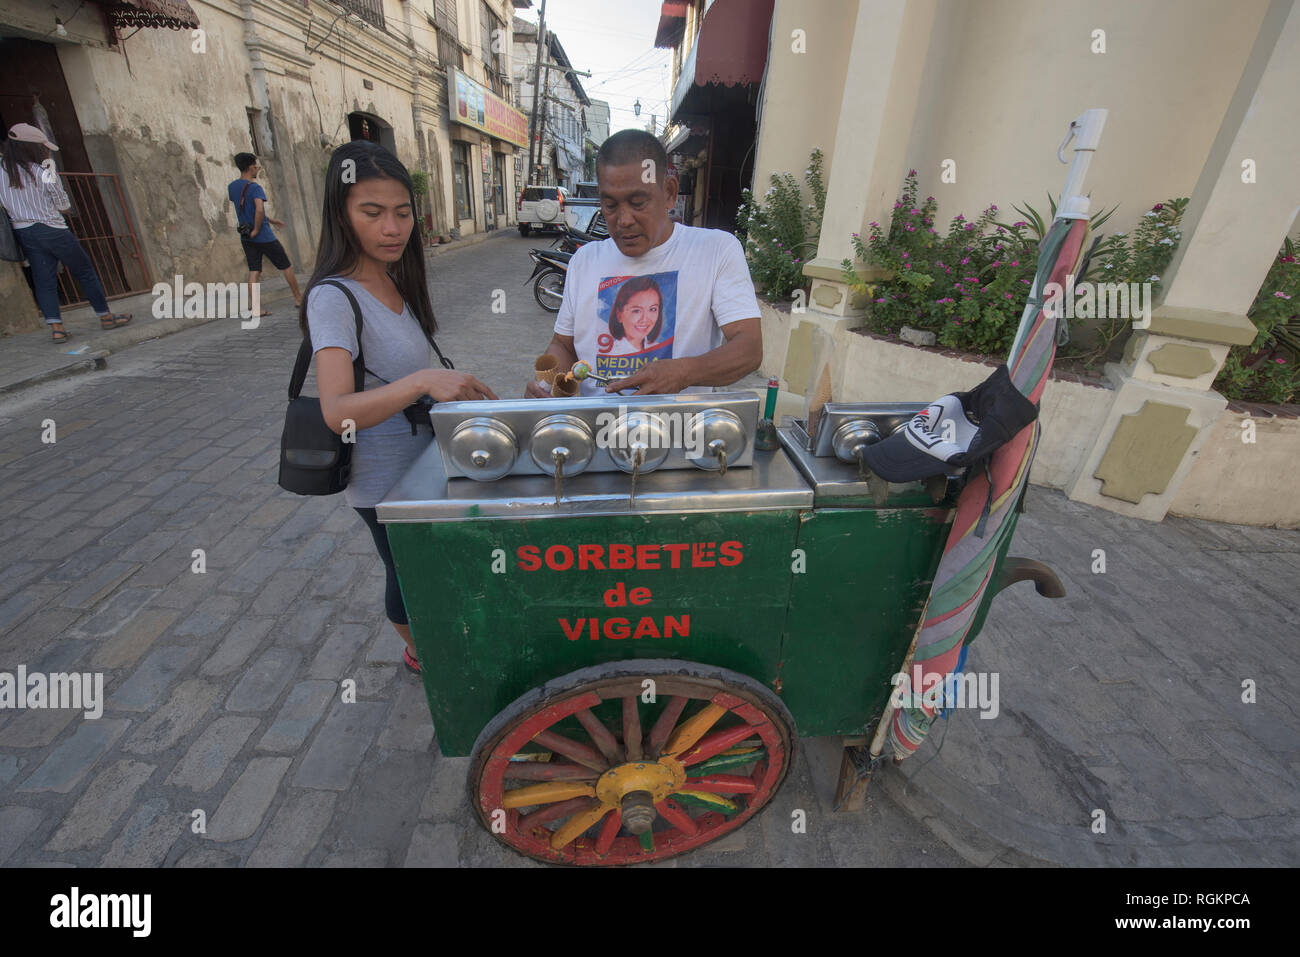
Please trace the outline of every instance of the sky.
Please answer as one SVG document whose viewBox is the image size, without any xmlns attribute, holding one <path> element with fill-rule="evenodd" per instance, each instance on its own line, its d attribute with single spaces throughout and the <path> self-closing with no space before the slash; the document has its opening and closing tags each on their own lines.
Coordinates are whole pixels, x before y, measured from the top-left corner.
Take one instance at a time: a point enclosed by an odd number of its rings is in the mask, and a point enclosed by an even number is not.
<svg viewBox="0 0 1300 957">
<path fill-rule="evenodd" d="M 655 50 L 653 45 L 662 3 L 658 0 L 546 0 L 547 29 L 555 33 L 576 70 L 592 72 L 592 78 L 578 77 L 589 98 L 609 102 L 611 111 L 610 133 L 627 128 L 645 128 L 652 113 L 658 116 L 658 131 L 662 132 L 670 96 L 672 49 Z M 532 0 L 532 7 L 514 11 L 522 19 L 536 23 L 542 0 Z M 638 97 L 643 108 L 639 118 L 634 115 L 633 106 Z"/>
</svg>

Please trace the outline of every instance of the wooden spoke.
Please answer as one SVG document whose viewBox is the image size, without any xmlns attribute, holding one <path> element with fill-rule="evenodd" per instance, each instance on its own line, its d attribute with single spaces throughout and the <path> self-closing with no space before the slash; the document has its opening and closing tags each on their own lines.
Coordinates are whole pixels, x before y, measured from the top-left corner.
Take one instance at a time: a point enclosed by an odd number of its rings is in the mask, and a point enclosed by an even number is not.
<svg viewBox="0 0 1300 957">
<path fill-rule="evenodd" d="M 534 829 L 553 821 L 565 818 L 572 814 L 581 812 L 595 806 L 599 801 L 593 798 L 580 797 L 555 804 L 547 805 L 519 818 L 517 827 L 521 833 L 529 833 Z"/>
<path fill-rule="evenodd" d="M 608 853 L 619 833 L 621 825 L 621 811 L 615 808 L 612 814 L 606 817 L 599 833 L 595 848 L 597 853 L 603 855 Z"/>
<path fill-rule="evenodd" d="M 685 696 L 673 696 L 651 730 L 650 736 L 646 744 L 646 748 L 649 758 L 654 759 L 660 757 L 662 745 L 666 742 L 682 711 L 690 699 Z"/>
<path fill-rule="evenodd" d="M 602 773 L 609 768 L 609 763 L 596 751 L 588 746 L 575 741 L 550 730 L 545 730 L 534 736 L 533 740 L 540 745 L 565 756 L 582 765 Z"/>
<path fill-rule="evenodd" d="M 642 742 L 642 737 L 637 694 L 623 696 L 623 735 L 627 761 L 632 762 L 641 761 L 643 757 Z"/>
<path fill-rule="evenodd" d="M 556 850 L 562 849 L 602 819 L 613 808 L 603 804 L 599 804 L 593 808 L 576 814 L 554 831 L 550 843 L 552 848 Z"/>
<path fill-rule="evenodd" d="M 696 823 L 685 811 L 670 799 L 668 799 L 656 805 L 656 809 L 663 818 L 687 836 L 694 836 L 698 829 Z"/>
<path fill-rule="evenodd" d="M 664 748 L 663 754 L 673 756 L 689 749 L 729 710 L 721 705 L 710 703 L 697 713 L 680 725 L 674 732 Z"/>
<path fill-rule="evenodd" d="M 585 780 L 594 781 L 599 776 L 599 772 L 581 765 L 567 762 L 511 762 L 503 773 L 506 779 L 545 781 L 564 780 Z"/>
<path fill-rule="evenodd" d="M 588 709 L 580 709 L 574 715 L 588 733 L 600 752 L 611 766 L 620 762 L 621 753 L 616 738 L 602 722 Z"/>
<path fill-rule="evenodd" d="M 697 778 L 688 778 L 686 788 L 693 791 L 725 795 L 738 794 L 751 794 L 757 791 L 757 785 L 750 777 L 728 774 L 713 774 Z"/>
<path fill-rule="evenodd" d="M 695 747 L 678 757 L 682 765 L 687 766 L 704 761 L 735 745 L 739 742 L 754 734 L 754 727 L 743 724 L 726 730 L 714 732 L 701 739 Z"/>
<path fill-rule="evenodd" d="M 595 790 L 592 785 L 578 782 L 562 781 L 553 781 L 523 787 L 504 792 L 502 806 L 507 809 L 511 809 L 534 805 L 548 804 L 567 800 L 577 797 L 595 797 Z"/>
</svg>

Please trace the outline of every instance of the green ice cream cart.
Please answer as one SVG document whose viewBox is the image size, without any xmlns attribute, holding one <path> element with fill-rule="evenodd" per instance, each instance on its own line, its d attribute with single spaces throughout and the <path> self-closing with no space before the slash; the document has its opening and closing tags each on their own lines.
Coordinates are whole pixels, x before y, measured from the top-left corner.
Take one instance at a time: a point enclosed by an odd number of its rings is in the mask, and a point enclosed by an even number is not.
<svg viewBox="0 0 1300 957">
<path fill-rule="evenodd" d="M 441 403 L 432 412 L 437 439 L 377 508 L 389 536 L 442 755 L 472 757 L 468 794 L 482 825 L 515 850 L 542 861 L 582 865 L 613 865 L 660 860 L 694 849 L 741 827 L 773 797 L 791 767 L 798 736 L 841 736 L 860 743 L 885 712 L 923 611 L 949 529 L 960 477 L 891 486 L 862 473 L 855 450 L 904 426 L 921 404 L 829 404 L 812 429 L 792 418 L 776 431 L 780 447 L 758 450 L 759 400 L 753 392 Z M 1003 575 L 1003 585 L 1041 572 Z"/>
</svg>

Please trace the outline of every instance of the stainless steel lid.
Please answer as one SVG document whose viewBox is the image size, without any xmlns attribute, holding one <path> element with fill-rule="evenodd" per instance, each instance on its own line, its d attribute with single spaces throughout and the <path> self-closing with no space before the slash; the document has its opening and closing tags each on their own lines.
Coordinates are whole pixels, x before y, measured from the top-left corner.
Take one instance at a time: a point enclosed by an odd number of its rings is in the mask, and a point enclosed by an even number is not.
<svg viewBox="0 0 1300 957">
<path fill-rule="evenodd" d="M 574 476 L 582 472 L 591 461 L 595 452 L 595 438 L 586 422 L 576 416 L 565 414 L 550 415 L 539 421 L 532 432 L 528 448 L 533 461 L 541 471 L 548 475 L 554 475 L 558 464 L 564 477 Z"/>
<path fill-rule="evenodd" d="M 622 471 L 630 473 L 636 469 L 640 475 L 652 472 L 666 460 L 671 446 L 667 423 L 662 416 L 654 412 L 644 411 L 632 411 L 618 417 L 610 429 L 608 452 L 614 464 Z"/>
<path fill-rule="evenodd" d="M 487 416 L 479 416 L 462 421 L 454 430 L 449 442 L 452 458 L 463 474 L 477 481 L 493 481 L 509 473 L 518 455 L 518 444 L 514 432 L 505 423 Z"/>
<path fill-rule="evenodd" d="M 690 431 L 692 447 L 703 451 L 703 455 L 687 457 L 698 467 L 707 470 L 724 470 L 739 460 L 748 445 L 747 433 L 739 417 L 726 409 L 712 408 L 699 413 L 694 419 Z"/>
</svg>

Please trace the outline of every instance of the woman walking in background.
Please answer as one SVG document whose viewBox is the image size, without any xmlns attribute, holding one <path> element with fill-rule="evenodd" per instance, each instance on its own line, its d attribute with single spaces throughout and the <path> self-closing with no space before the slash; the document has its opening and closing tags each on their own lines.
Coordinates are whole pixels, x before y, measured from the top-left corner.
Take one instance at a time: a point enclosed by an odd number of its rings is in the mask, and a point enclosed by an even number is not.
<svg viewBox="0 0 1300 957">
<path fill-rule="evenodd" d="M 111 314 L 103 287 L 88 256 L 67 225 L 61 211 L 70 209 L 71 203 L 57 176 L 51 174 L 41 165 L 57 147 L 50 143 L 41 130 L 28 124 L 17 124 L 9 130 L 0 165 L 0 201 L 11 220 L 14 232 L 31 267 L 35 296 L 55 343 L 66 342 L 72 336 L 62 327 L 57 287 L 58 265 L 61 261 L 76 279 L 99 318 L 103 329 L 112 329 L 130 322 L 130 314 Z"/>
<path fill-rule="evenodd" d="M 375 506 L 433 440 L 426 396 L 438 402 L 498 397 L 472 375 L 437 365 L 431 338 L 437 328 L 427 290 L 425 264 L 410 175 L 396 156 L 374 143 L 358 139 L 333 153 L 326 176 L 321 235 L 314 269 L 300 312 L 300 327 L 311 337 L 322 414 L 329 428 L 342 435 L 349 419 L 357 430 L 345 498 L 367 524 L 386 570 L 385 611 L 405 645 L 404 663 L 415 672 L 420 671 L 385 529 L 377 520 Z M 364 391 L 356 393 L 352 363 L 359 353 L 353 303 L 362 316 L 361 348 L 365 367 Z"/>
</svg>

